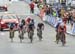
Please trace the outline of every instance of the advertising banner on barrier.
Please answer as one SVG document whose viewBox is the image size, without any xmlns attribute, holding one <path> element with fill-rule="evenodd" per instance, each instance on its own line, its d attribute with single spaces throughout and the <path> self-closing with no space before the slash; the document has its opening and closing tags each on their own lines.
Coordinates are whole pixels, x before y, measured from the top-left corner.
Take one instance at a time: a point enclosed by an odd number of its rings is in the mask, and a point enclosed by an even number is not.
<svg viewBox="0 0 75 54">
<path fill-rule="evenodd" d="M 66 26 L 68 27 L 67 33 L 72 34 L 70 35 L 75 35 L 75 23 L 74 23 L 72 28 L 72 30 L 70 26 Z"/>
<path fill-rule="evenodd" d="M 55 16 L 54 18 L 52 15 L 48 15 L 50 16 L 45 16 L 47 17 L 46 20 L 47 22 L 53 26 L 55 25 L 57 21 Z"/>
<path fill-rule="evenodd" d="M 42 19 L 44 21 L 48 21 L 46 20 L 50 17 L 48 15 L 44 15 Z"/>
<path fill-rule="evenodd" d="M 47 15 L 49 16 L 45 16 L 45 20 L 51 25 L 54 27 L 55 27 L 58 22 L 62 22 L 62 19 L 60 18 L 56 19 L 58 18 L 51 16 L 53 15 Z M 74 23 L 72 28 L 72 30 L 70 25 L 67 25 L 67 33 L 72 34 L 70 35 L 75 35 L 75 23 Z M 47 17 L 47 18 L 46 19 L 46 17 Z"/>
<path fill-rule="evenodd" d="M 75 23 L 73 24 L 72 33 L 75 34 Z"/>
</svg>

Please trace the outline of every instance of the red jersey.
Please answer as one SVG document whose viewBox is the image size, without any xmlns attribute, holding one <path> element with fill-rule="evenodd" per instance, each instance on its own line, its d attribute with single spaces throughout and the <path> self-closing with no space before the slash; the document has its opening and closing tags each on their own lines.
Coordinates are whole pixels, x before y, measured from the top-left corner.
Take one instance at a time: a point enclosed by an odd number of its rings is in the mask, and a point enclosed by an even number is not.
<svg viewBox="0 0 75 54">
<path fill-rule="evenodd" d="M 32 9 L 34 9 L 34 4 L 32 2 L 30 5 L 31 10 Z"/>
<path fill-rule="evenodd" d="M 26 24 L 29 24 L 31 20 L 31 18 L 27 18 L 26 20 Z"/>
<path fill-rule="evenodd" d="M 64 23 L 64 26 L 60 26 L 59 24 L 58 31 L 59 32 L 66 32 L 66 25 Z"/>
</svg>

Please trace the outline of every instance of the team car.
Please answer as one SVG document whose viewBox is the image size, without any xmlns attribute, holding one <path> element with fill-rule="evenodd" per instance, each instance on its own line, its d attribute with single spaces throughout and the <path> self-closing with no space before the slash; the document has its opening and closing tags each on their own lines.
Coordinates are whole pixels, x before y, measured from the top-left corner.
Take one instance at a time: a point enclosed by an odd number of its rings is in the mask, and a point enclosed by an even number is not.
<svg viewBox="0 0 75 54">
<path fill-rule="evenodd" d="M 15 25 L 14 28 L 17 28 L 19 23 L 19 17 L 18 19 L 17 15 L 2 15 L 0 18 L 0 30 L 8 29 L 9 28 L 11 23 L 13 23 Z"/>
</svg>

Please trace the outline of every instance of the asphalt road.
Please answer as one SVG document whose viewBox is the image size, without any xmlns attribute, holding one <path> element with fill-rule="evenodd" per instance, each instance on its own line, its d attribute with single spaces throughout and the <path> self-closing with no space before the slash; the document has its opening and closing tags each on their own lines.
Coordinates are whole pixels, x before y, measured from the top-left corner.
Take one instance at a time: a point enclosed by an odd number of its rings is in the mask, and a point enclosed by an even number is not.
<svg viewBox="0 0 75 54">
<path fill-rule="evenodd" d="M 15 34 L 14 41 L 13 43 L 10 42 L 9 35 L 9 31 L 6 31 L 0 32 L 0 54 L 75 54 L 75 50 L 74 52 L 75 48 L 75 37 L 74 36 L 66 35 L 66 45 L 64 46 L 62 46 L 61 42 L 57 45 L 55 42 L 55 37 L 56 33 L 54 28 L 49 25 L 45 23 L 44 22 L 45 26 L 45 30 L 43 32 L 43 40 L 41 41 L 39 41 L 36 33 L 37 33 L 35 28 L 35 31 L 33 43 L 30 43 L 29 39 L 28 38 L 27 33 L 24 35 L 25 39 L 24 37 L 23 43 L 20 43 L 18 36 L 18 32 L 16 30 Z M 31 14 L 28 7 L 29 7 L 28 4 L 27 4 L 23 2 L 13 2 L 13 3 L 9 5 L 9 9 L 8 13 L 18 14 L 20 16 L 18 17 L 24 18 L 28 16 L 28 15 L 35 19 L 36 24 L 35 22 L 36 26 L 38 22 L 43 22 L 39 19 L 41 18 L 35 15 Z M 25 15 L 22 15 L 23 14 Z"/>
</svg>

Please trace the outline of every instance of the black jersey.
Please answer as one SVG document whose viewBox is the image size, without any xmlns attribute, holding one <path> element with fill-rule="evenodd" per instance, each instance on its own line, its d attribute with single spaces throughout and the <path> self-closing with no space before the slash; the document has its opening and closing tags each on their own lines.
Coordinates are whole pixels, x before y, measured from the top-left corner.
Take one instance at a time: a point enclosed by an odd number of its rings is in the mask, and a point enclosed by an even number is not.
<svg viewBox="0 0 75 54">
<path fill-rule="evenodd" d="M 38 23 L 37 27 L 40 29 L 43 29 L 41 28 L 45 25 L 42 23 Z"/>
<path fill-rule="evenodd" d="M 29 24 L 28 28 L 30 29 L 28 30 L 33 30 L 34 25 L 33 24 Z"/>
</svg>

